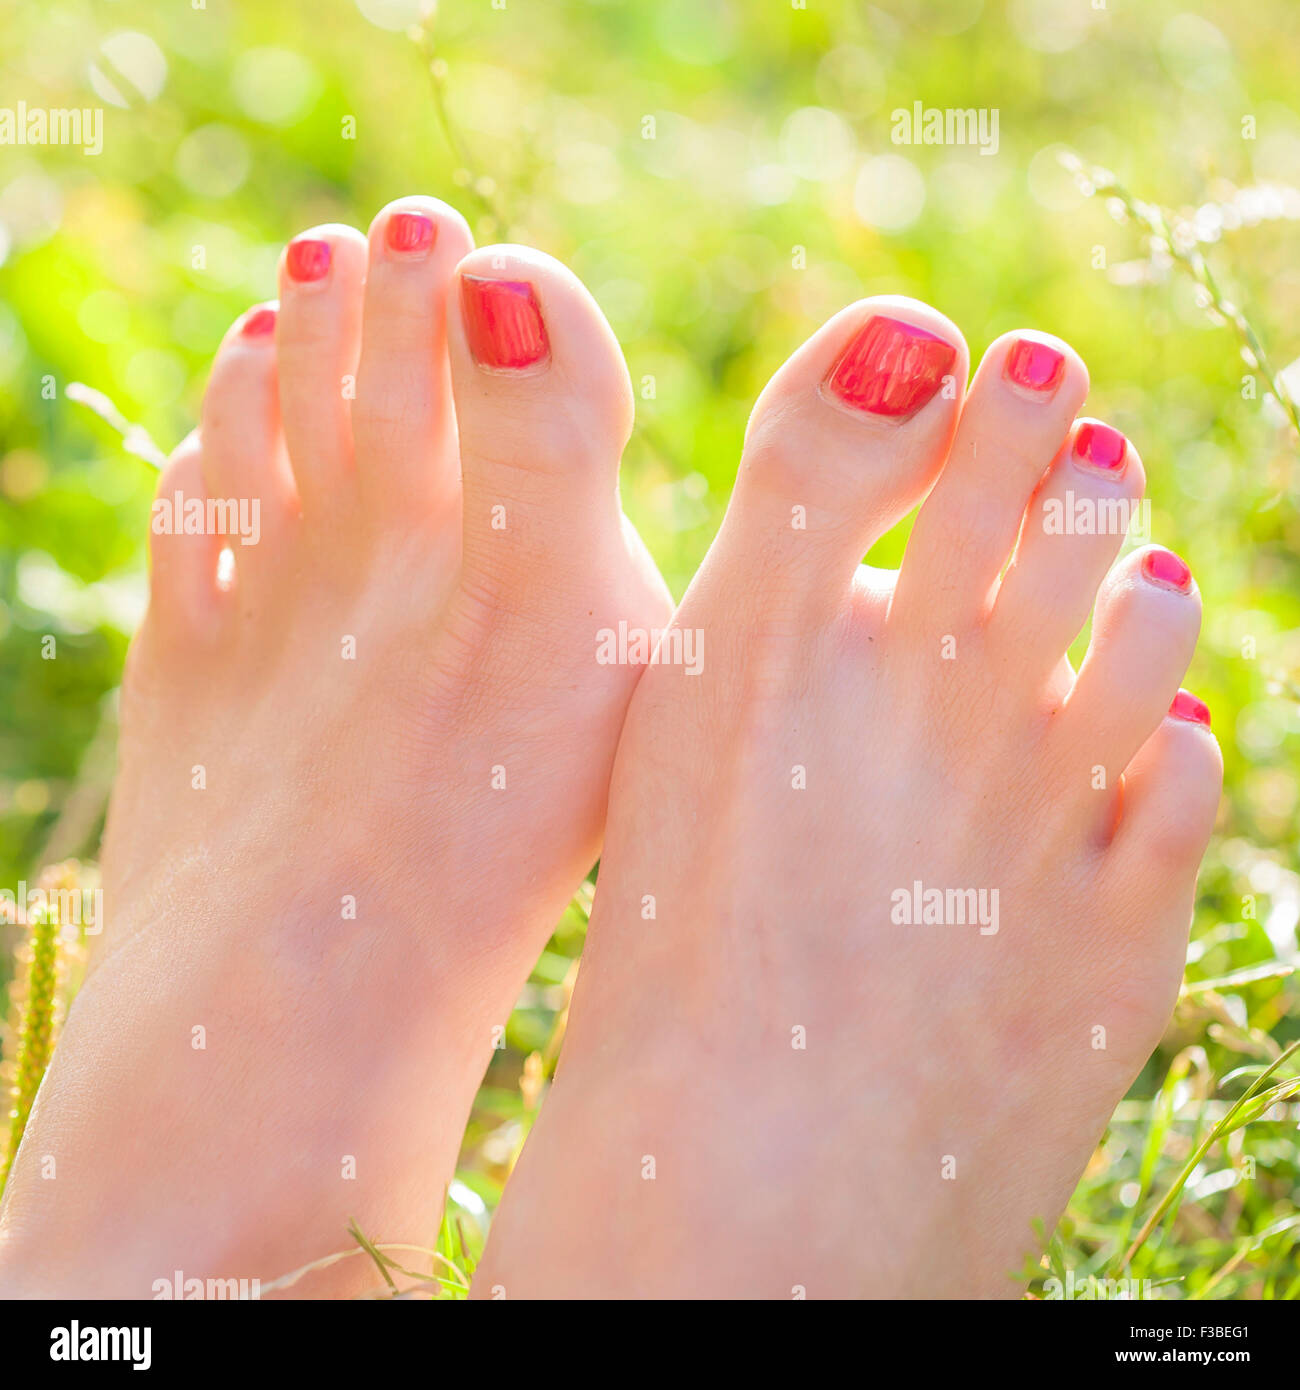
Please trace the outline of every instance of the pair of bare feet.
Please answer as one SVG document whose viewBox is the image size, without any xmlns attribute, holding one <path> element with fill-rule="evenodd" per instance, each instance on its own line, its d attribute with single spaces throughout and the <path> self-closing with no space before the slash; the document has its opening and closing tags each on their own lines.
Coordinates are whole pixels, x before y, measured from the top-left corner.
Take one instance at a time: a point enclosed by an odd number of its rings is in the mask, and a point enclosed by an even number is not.
<svg viewBox="0 0 1300 1390">
<path fill-rule="evenodd" d="M 514 246 L 475 250 L 463 219 L 439 201 L 408 197 L 382 211 L 369 232 L 318 227 L 287 247 L 278 302 L 245 315 L 219 348 L 198 431 L 171 458 L 160 495 L 258 500 L 262 536 L 219 575 L 219 534 L 154 534 L 153 599 L 124 677 L 120 770 L 103 851 L 108 924 L 34 1110 L 2 1210 L 0 1283 L 6 1293 L 148 1295 L 159 1276 L 270 1278 L 340 1247 L 349 1215 L 377 1240 L 429 1245 L 469 1105 L 500 1026 L 557 916 L 604 844 L 600 884 L 559 1076 L 503 1201 L 475 1287 L 501 1295 L 1000 1295 L 1060 1212 L 1110 1113 L 1159 1038 L 1179 985 L 1196 874 L 1217 806 L 1221 761 L 1204 706 L 1178 688 L 1199 632 L 1199 596 L 1184 564 L 1155 546 L 1116 560 L 1120 527 L 1046 524 L 1050 514 L 1115 516 L 1144 489 L 1138 454 L 1114 429 L 1074 419 L 1089 389 L 1084 364 L 1058 339 L 1018 332 L 993 343 L 967 391 L 967 349 L 953 324 L 914 300 L 868 299 L 837 314 L 780 368 L 756 404 L 725 523 L 648 669 L 599 635 L 665 629 L 673 607 L 653 563 L 620 509 L 616 472 L 634 407 L 615 337 L 585 289 L 553 259 Z M 900 573 L 859 566 L 866 549 L 924 498 Z M 295 1292 L 346 1294 L 366 1275 L 338 1265 Z M 1091 648 L 1077 674 L 1064 655 L 1096 602 Z"/>
</svg>

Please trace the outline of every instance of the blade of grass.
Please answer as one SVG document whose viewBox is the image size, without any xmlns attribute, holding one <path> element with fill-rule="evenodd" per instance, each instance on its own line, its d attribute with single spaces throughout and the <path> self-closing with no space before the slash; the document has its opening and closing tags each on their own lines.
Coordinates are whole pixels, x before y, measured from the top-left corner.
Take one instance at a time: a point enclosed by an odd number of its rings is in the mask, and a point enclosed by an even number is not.
<svg viewBox="0 0 1300 1390">
<path fill-rule="evenodd" d="M 1127 1268 L 1136 1254 L 1182 1191 L 1191 1174 L 1204 1156 L 1218 1139 L 1238 1127 L 1233 1121 L 1257 1095 L 1263 1083 L 1300 1048 L 1300 1039 L 1290 1045 L 1252 1084 L 1238 1101 L 1210 1131 L 1188 1160 L 1165 1196 L 1152 1212 L 1127 1251 L 1120 1268 Z M 1300 1079 L 1292 1079 L 1284 1086 L 1296 1084 Z"/>
<path fill-rule="evenodd" d="M 1181 1051 L 1174 1057 L 1154 1103 L 1138 1174 L 1139 1191 L 1131 1207 L 1126 1209 L 1122 1222 L 1116 1233 L 1114 1249 L 1124 1249 L 1137 1214 L 1150 1191 L 1158 1160 L 1173 1122 L 1176 1090 L 1193 1068 L 1202 1073 L 1209 1073 L 1208 1057 L 1202 1047 L 1192 1046 Z"/>
<path fill-rule="evenodd" d="M 1205 1286 L 1190 1296 L 1189 1302 L 1206 1298 L 1211 1290 L 1238 1267 L 1248 1255 L 1259 1248 L 1268 1239 L 1287 1230 L 1300 1226 L 1300 1213 L 1280 1220 L 1258 1234 L 1243 1241 L 1231 1258 L 1217 1270 Z"/>
<path fill-rule="evenodd" d="M 1300 965 L 1293 963 L 1270 962 L 1260 965 L 1246 968 L 1215 978 L 1184 983 L 1181 992 L 1184 997 L 1206 992 L 1216 992 L 1226 989 L 1230 990 L 1243 985 L 1276 978 L 1283 978 L 1300 970 Z"/>
<path fill-rule="evenodd" d="M 271 1281 L 260 1285 L 261 1294 L 282 1291 L 291 1287 L 309 1274 L 328 1268 L 343 1261 L 368 1253 L 363 1245 L 351 1249 L 339 1251 L 310 1262 Z M 448 1266 L 457 1277 L 461 1278 L 460 1271 L 436 1251 L 420 1246 L 401 1243 L 384 1243 L 372 1247 L 378 1251 L 405 1251 L 432 1256 L 435 1261 L 441 1261 Z M 406 1271 L 395 1265 L 404 1275 Z"/>
</svg>

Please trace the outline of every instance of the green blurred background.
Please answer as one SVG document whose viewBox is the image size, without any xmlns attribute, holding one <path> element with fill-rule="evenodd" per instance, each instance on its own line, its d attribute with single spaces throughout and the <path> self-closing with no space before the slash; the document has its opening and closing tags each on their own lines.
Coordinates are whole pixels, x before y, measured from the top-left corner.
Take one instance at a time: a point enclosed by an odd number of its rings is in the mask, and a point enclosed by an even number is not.
<svg viewBox="0 0 1300 1390">
<path fill-rule="evenodd" d="M 1297 444 L 1191 278 L 1079 187 L 1057 158 L 1063 147 L 1110 169 L 1136 195 L 1192 219 L 1225 290 L 1245 311 L 1279 367 L 1300 355 L 1300 167 L 1300 7 L 1292 0 L 809 0 L 625 0 L 294 0 L 173 3 L 1 0 L 0 106 L 102 107 L 104 150 L 0 146 L 0 886 L 14 887 L 54 858 L 93 858 L 112 757 L 114 688 L 146 595 L 145 535 L 155 472 L 65 390 L 76 381 L 103 393 L 166 452 L 192 427 L 211 355 L 226 327 L 250 302 L 272 295 L 279 246 L 313 222 L 366 223 L 385 201 L 410 191 L 439 194 L 465 211 L 479 241 L 527 241 L 569 262 L 590 287 L 621 338 L 638 398 L 638 426 L 624 464 L 624 502 L 678 595 L 706 550 L 728 496 L 748 408 L 770 373 L 822 320 L 859 295 L 893 291 L 928 299 L 962 327 L 976 357 L 1004 329 L 1032 325 L 1068 338 L 1091 366 L 1089 412 L 1120 426 L 1142 451 L 1157 538 L 1189 559 L 1205 596 L 1206 628 L 1188 685 L 1210 702 L 1228 766 L 1220 828 L 1204 872 L 1188 979 L 1206 982 L 1252 966 L 1277 967 L 1262 980 L 1198 989 L 1182 1002 L 1168 1039 L 1121 1110 L 1061 1229 L 1071 1268 L 1099 1268 L 1191 1153 L 1197 1117 L 1215 1114 L 1214 1080 L 1239 1063 L 1270 1059 L 1299 1032 L 1294 1015 L 1300 795 L 1300 524 L 1296 509 Z M 1247 1252 L 1208 1296 L 1296 1296 L 1295 1227 L 1255 1244 L 1256 1236 L 1295 1213 L 1294 1115 L 1217 1147 L 1190 1177 L 1175 1215 L 1140 1255 L 1173 1296 L 1205 1288 L 1243 1243 Z M 584 921 L 580 903 L 568 913 L 515 1013 L 468 1132 L 457 1205 L 475 1243 L 549 1074 Z M 915 104 L 998 110 L 999 149 L 894 144 L 892 112 Z M 872 558 L 897 563 L 902 535 L 885 540 Z M 57 636 L 58 660 L 42 660 L 42 635 Z"/>
</svg>

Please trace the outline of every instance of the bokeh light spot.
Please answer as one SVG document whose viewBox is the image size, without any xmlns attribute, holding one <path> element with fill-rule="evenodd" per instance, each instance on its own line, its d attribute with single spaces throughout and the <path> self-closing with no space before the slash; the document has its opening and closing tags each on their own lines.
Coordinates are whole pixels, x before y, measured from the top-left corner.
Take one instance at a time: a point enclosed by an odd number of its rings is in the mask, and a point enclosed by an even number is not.
<svg viewBox="0 0 1300 1390">
<path fill-rule="evenodd" d="M 924 178 L 915 165 L 906 157 L 891 154 L 878 156 L 867 161 L 860 170 L 854 187 L 853 204 L 856 215 L 864 224 L 885 232 L 899 232 L 910 226 L 920 214 L 925 202 L 926 190 Z"/>
<path fill-rule="evenodd" d="M 949 35 L 959 33 L 971 27 L 980 17 L 984 7 L 984 0 L 905 0 L 900 15 L 918 30 L 928 35 Z"/>
<path fill-rule="evenodd" d="M 403 31 L 435 13 L 436 5 L 432 0 L 356 0 L 358 10 L 369 22 L 380 28 L 395 32 Z"/>
<path fill-rule="evenodd" d="M 216 198 L 227 197 L 239 189 L 247 176 L 251 161 L 247 143 L 237 130 L 218 122 L 198 128 L 186 137 L 178 147 L 175 164 L 177 176 L 188 189 L 201 196 Z"/>
<path fill-rule="evenodd" d="M 240 108 L 251 118 L 269 126 L 289 126 L 309 110 L 320 89 L 320 80 L 313 66 L 298 54 L 282 48 L 265 47 L 248 50 L 236 60 L 232 73 L 232 88 Z"/>
<path fill-rule="evenodd" d="M 1165 67 L 1179 84 L 1190 91 L 1208 91 L 1230 79 L 1233 61 L 1230 45 L 1221 31 L 1207 20 L 1197 14 L 1183 13 L 1171 18 L 1163 29 L 1160 40 L 1160 54 Z"/>
<path fill-rule="evenodd" d="M 832 111 L 818 107 L 804 107 L 793 112 L 784 122 L 780 136 L 780 145 L 784 162 L 798 177 L 811 181 L 831 181 L 845 174 L 853 162 L 855 146 L 853 134 L 846 122 Z"/>
<path fill-rule="evenodd" d="M 109 290 L 101 290 L 87 295 L 78 308 L 77 323 L 82 333 L 91 340 L 103 344 L 109 344 L 121 341 L 128 335 L 130 324 L 130 315 L 128 303 L 120 294 Z"/>
<path fill-rule="evenodd" d="M 128 108 L 140 102 L 150 102 L 157 98 L 166 82 L 168 67 L 166 57 L 155 41 L 146 35 L 132 31 L 121 31 L 110 36 L 101 43 L 97 59 L 91 64 L 88 75 L 92 88 L 100 99 L 118 108 Z"/>
<path fill-rule="evenodd" d="M 658 7 L 657 28 L 661 44 L 667 53 L 683 62 L 703 66 L 720 62 L 732 52 L 735 40 L 735 21 L 730 5 L 724 0 L 669 0 Z"/>
<path fill-rule="evenodd" d="M 1087 0 L 1011 0 L 1008 14 L 1012 26 L 1027 46 L 1040 52 L 1053 53 L 1066 52 L 1078 46 L 1087 36 L 1091 23 L 1104 12 L 1093 10 Z"/>
</svg>

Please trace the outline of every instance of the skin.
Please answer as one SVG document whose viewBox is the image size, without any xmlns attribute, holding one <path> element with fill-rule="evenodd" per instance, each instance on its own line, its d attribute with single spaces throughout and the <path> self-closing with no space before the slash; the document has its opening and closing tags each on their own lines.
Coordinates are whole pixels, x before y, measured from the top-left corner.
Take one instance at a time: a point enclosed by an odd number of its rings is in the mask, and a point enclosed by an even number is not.
<svg viewBox="0 0 1300 1390">
<path fill-rule="evenodd" d="M 475 250 L 462 218 L 434 199 L 406 198 L 379 213 L 368 238 L 344 226 L 304 234 L 331 247 L 328 275 L 299 283 L 283 263 L 275 333 L 249 337 L 237 323 L 218 350 L 197 433 L 179 448 L 162 475 L 159 494 L 259 500 L 259 543 L 236 546 L 233 585 L 218 584 L 219 536 L 153 535 L 151 604 L 123 678 L 120 762 L 103 852 L 107 925 L 32 1114 L 0 1215 L 0 1293 L 149 1298 L 159 1277 L 272 1279 L 351 1245 L 349 1218 L 375 1240 L 431 1245 L 469 1108 L 494 1040 L 554 923 L 599 852 L 610 766 L 637 668 L 595 663 L 596 630 L 619 621 L 662 628 L 671 610 L 666 588 L 619 507 L 616 468 L 632 422 L 631 388 L 615 338 L 586 290 L 557 262 L 519 246 Z M 523 371 L 487 372 L 468 353 L 457 274 L 530 281 L 549 335 L 550 359 Z M 390 251 L 384 229 L 395 212 L 424 214 L 438 232 L 428 254 Z M 361 1259 L 295 1284 L 293 1294 L 353 1294 L 375 1282 Z"/>
<path fill-rule="evenodd" d="M 1016 1297 L 1039 1220 L 1050 1233 L 1113 1109 L 1162 1035 L 1181 979 L 1197 869 L 1216 814 L 1222 758 L 1208 727 L 1167 714 L 1199 633 L 1200 596 L 1150 582 L 1138 551 L 1113 566 L 1122 536 L 1047 533 L 1046 499 L 1141 497 L 1144 473 L 1130 444 L 1119 475 L 1082 467 L 1073 452 L 1088 376 L 1077 354 L 1045 335 L 1010 334 L 991 345 L 964 401 L 966 349 L 954 325 L 916 301 L 885 299 L 851 305 L 780 368 L 756 405 L 726 521 L 674 620 L 703 634 L 704 671 L 653 665 L 635 692 L 616 760 L 596 903 L 557 1078 L 500 1206 L 474 1288 L 480 1297 Z M 821 387 L 845 346 L 874 314 L 899 317 L 957 346 L 952 385 L 905 421 L 850 410 Z M 895 895 L 922 885 L 999 891 L 997 928 L 899 920 Z M 1005 355 L 1026 335 L 1064 354 L 1062 379 L 1051 391 L 1027 391 L 1003 378 Z M 870 544 L 924 499 L 899 573 L 858 566 Z M 1064 654 L 1096 603 L 1090 648 L 1077 675 Z"/>
</svg>

